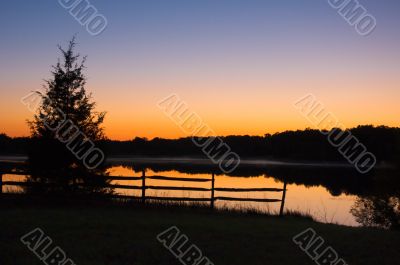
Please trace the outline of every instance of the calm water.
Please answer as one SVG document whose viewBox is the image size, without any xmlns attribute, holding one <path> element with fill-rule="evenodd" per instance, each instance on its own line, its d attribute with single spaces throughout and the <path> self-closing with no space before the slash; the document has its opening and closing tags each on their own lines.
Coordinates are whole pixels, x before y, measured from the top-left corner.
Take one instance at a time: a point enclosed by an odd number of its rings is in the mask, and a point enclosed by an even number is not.
<svg viewBox="0 0 400 265">
<path fill-rule="evenodd" d="M 285 210 L 294 210 L 310 214 L 322 222 L 334 222 L 346 225 L 354 226 L 358 225 L 350 211 L 351 207 L 355 203 L 356 196 L 346 195 L 332 196 L 327 189 L 321 186 L 315 187 L 307 187 L 303 185 L 292 184 L 288 184 L 285 203 Z M 259 176 L 250 178 L 221 175 L 215 176 L 215 187 L 246 188 L 283 188 L 283 182 L 270 177 Z M 267 212 L 267 211 L 279 213 L 280 202 L 267 203 L 263 202 L 237 202 L 217 201 L 215 205 L 218 207 L 224 206 L 233 208 L 238 207 L 244 207 L 255 208 Z M 224 196 L 248 198 L 259 198 L 282 199 L 282 192 L 217 192 L 214 196 Z M 145 195 L 152 196 L 191 197 L 210 198 L 210 192 L 180 191 L 165 191 L 147 190 Z M 176 182 L 146 179 L 146 185 L 189 187 L 200 187 L 209 188 L 211 183 Z M 153 172 L 152 170 L 146 170 L 146 175 L 157 175 L 190 178 L 203 178 L 207 179 L 211 178 L 211 174 L 192 174 L 182 173 L 174 170 Z M 128 168 L 121 166 L 113 166 L 107 170 L 110 175 L 123 176 L 138 176 L 139 174 Z M 115 189 L 118 194 L 141 196 L 141 190 L 131 190 Z M 113 181 L 111 184 L 140 185 L 140 181 Z"/>
<path fill-rule="evenodd" d="M 232 175 L 227 175 L 216 173 L 215 182 L 215 188 L 283 188 L 285 180 L 287 184 L 287 190 L 285 202 L 285 211 L 295 211 L 310 214 L 317 220 L 323 222 L 336 223 L 351 226 L 358 226 L 359 224 L 350 210 L 355 206 L 358 198 L 362 197 L 375 196 L 377 190 L 383 191 L 387 194 L 398 194 L 398 176 L 393 184 L 393 177 L 386 178 L 386 173 L 381 176 L 360 176 L 351 171 L 345 171 L 322 167 L 311 167 L 307 168 L 287 167 L 280 165 L 273 167 L 268 164 L 263 166 L 251 165 L 240 168 Z M 105 171 L 112 176 L 140 176 L 143 169 L 147 176 L 156 175 L 185 178 L 198 178 L 211 179 L 211 172 L 216 172 L 215 168 L 200 163 L 161 161 L 130 160 L 121 162 L 113 161 Z M 279 213 L 281 202 L 238 202 L 216 201 L 215 207 L 244 208 L 253 208 L 266 212 Z M 215 191 L 215 197 L 221 196 L 245 198 L 282 199 L 282 192 L 223 192 Z M 146 190 L 146 196 L 210 198 L 210 192 L 184 191 L 166 191 Z M 211 183 L 185 182 L 146 179 L 146 185 L 210 188 Z M 141 190 L 115 189 L 116 194 L 141 196 Z M 25 181 L 27 176 L 3 175 L 3 181 Z M 111 183 L 125 185 L 141 185 L 141 181 L 132 181 L 118 180 Z M 3 192 L 23 192 L 22 188 L 11 186 L 3 186 Z"/>
</svg>

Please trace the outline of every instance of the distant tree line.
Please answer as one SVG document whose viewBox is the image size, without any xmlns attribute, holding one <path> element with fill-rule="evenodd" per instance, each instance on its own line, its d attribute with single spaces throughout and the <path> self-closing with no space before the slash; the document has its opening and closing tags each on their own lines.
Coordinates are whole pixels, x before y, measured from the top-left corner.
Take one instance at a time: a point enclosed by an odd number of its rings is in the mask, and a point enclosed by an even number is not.
<svg viewBox="0 0 400 265">
<path fill-rule="evenodd" d="M 336 148 L 329 143 L 327 136 L 322 134 L 319 130 L 307 129 L 305 130 L 289 131 L 273 134 L 267 134 L 263 136 L 229 136 L 221 137 L 224 143 L 225 143 L 242 158 L 256 158 L 290 160 L 305 161 L 328 161 L 341 162 L 346 161 Z M 126 141 L 103 140 L 97 143 L 106 152 L 108 156 L 136 156 L 205 157 L 201 149 L 195 145 L 190 137 L 175 139 L 169 139 L 155 138 L 151 140 L 137 137 L 132 140 Z M 349 130 L 368 150 L 376 156 L 378 162 L 383 162 L 400 164 L 400 128 L 381 126 L 376 127 L 368 125 L 366 126 L 359 126 Z M 30 138 L 11 138 L 4 134 L 0 134 L 0 154 L 4 155 L 17 154 L 26 154 L 30 143 Z"/>
<path fill-rule="evenodd" d="M 31 142 L 31 138 L 25 137 L 18 137 L 12 138 L 1 132 L 0 137 L 0 154 L 3 155 L 27 155 L 29 143 Z"/>
</svg>

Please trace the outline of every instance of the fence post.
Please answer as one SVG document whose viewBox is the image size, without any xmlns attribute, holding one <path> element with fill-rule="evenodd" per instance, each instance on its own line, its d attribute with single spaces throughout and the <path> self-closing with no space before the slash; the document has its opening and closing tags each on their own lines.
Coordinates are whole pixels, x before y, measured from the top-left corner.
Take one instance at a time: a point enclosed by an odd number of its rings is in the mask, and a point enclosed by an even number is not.
<svg viewBox="0 0 400 265">
<path fill-rule="evenodd" d="M 286 192 L 287 181 L 285 179 L 284 184 L 282 197 L 280 211 L 279 216 L 282 217 L 283 215 L 285 202 Z"/>
<path fill-rule="evenodd" d="M 145 176 L 146 178 L 145 174 L 145 170 L 143 168 L 142 173 L 142 203 L 145 204 L 146 194 L 146 185 Z"/>
<path fill-rule="evenodd" d="M 214 209 L 214 195 L 215 181 L 215 177 L 214 173 L 212 173 L 211 188 L 211 200 L 210 205 L 211 209 Z"/>
<path fill-rule="evenodd" d="M 2 193 L 2 189 L 3 185 L 2 178 L 3 174 L 1 172 L 0 174 L 0 196 Z"/>
</svg>

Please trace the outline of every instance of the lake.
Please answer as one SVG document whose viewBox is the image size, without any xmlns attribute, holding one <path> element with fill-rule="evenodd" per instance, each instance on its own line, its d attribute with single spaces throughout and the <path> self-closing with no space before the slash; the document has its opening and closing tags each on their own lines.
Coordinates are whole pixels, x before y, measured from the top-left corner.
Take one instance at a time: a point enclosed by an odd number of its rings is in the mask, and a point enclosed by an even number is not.
<svg viewBox="0 0 400 265">
<path fill-rule="evenodd" d="M 398 198 L 400 184 L 397 171 L 383 170 L 375 171 L 368 175 L 360 175 L 352 168 L 345 165 L 323 165 L 287 163 L 272 161 L 248 161 L 244 163 L 234 172 L 228 175 L 222 173 L 213 165 L 206 160 L 201 159 L 129 158 L 115 158 L 109 160 L 105 171 L 111 176 L 141 176 L 144 169 L 146 176 L 164 176 L 171 177 L 209 179 L 215 174 L 215 188 L 273 188 L 282 189 L 286 181 L 286 196 L 284 202 L 284 211 L 295 211 L 311 215 L 318 221 L 358 227 L 360 224 L 351 210 L 360 206 L 359 200 L 372 197 L 382 197 Z M 256 209 L 260 211 L 278 214 L 281 206 L 281 202 L 237 202 L 216 200 L 215 207 L 234 208 L 247 208 Z M 273 191 L 261 192 L 237 192 L 215 191 L 215 197 L 226 197 L 268 199 L 282 200 L 282 192 Z M 146 196 L 165 197 L 183 197 L 210 198 L 210 191 L 184 191 L 174 190 L 170 191 L 146 190 Z M 173 181 L 154 179 L 146 179 L 146 186 L 162 186 L 210 188 L 210 182 L 199 182 Z M 121 195 L 141 196 L 141 190 L 124 189 L 116 188 L 114 192 Z M 113 180 L 110 184 L 129 185 L 141 185 L 141 180 Z M 5 174 L 2 181 L 24 181 L 28 177 Z M 11 186 L 3 186 L 3 192 L 21 192 L 22 188 Z"/>
</svg>

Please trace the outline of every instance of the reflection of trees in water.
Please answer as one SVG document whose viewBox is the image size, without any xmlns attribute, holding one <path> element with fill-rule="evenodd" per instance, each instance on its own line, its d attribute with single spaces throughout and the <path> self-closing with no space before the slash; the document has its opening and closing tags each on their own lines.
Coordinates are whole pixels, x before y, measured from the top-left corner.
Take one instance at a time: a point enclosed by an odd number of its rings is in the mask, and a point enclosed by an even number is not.
<svg viewBox="0 0 400 265">
<path fill-rule="evenodd" d="M 260 176 L 271 177 L 278 181 L 286 181 L 291 184 L 310 186 L 324 186 L 334 197 L 343 194 L 357 195 L 358 198 L 350 211 L 362 226 L 380 227 L 390 229 L 400 229 L 400 179 L 397 171 L 376 171 L 368 175 L 358 175 L 346 170 L 319 168 L 273 167 L 249 167 L 241 167 L 230 176 L 241 177 Z M 25 192 L 29 194 L 65 194 L 74 196 L 79 195 L 105 195 L 114 193 L 113 189 L 105 187 L 111 182 L 100 176 L 107 176 L 105 167 L 91 172 L 78 167 L 66 170 L 52 168 L 49 164 L 45 169 L 36 169 L 28 180 L 39 184 L 25 187 Z M 210 174 L 217 171 L 216 167 L 186 163 L 182 165 L 167 163 L 162 164 L 148 163 L 128 162 L 124 163 L 117 163 L 108 166 L 123 166 L 137 173 L 147 169 L 157 172 L 174 170 L 182 173 L 193 174 Z M 0 168 L 9 170 L 13 169 L 27 170 L 24 164 L 10 166 L 0 162 Z"/>
<path fill-rule="evenodd" d="M 88 171 L 81 168 L 71 168 L 73 169 L 53 170 L 45 170 L 47 169 L 33 171 L 26 181 L 32 184 L 23 188 L 26 194 L 37 194 L 44 195 L 42 194 L 57 195 L 99 195 L 112 194 L 114 189 L 107 187 L 111 181 L 103 177 L 107 176 L 104 169 L 98 169 L 94 171 Z"/>
<path fill-rule="evenodd" d="M 364 226 L 373 227 L 379 227 L 389 229 L 400 229 L 400 196 L 392 196 L 384 195 L 382 196 L 377 196 L 359 197 L 356 201 L 351 210 L 351 212 L 355 217 L 357 222 Z"/>
<path fill-rule="evenodd" d="M 354 169 L 342 168 L 295 167 L 267 166 L 245 166 L 241 165 L 234 172 L 228 175 L 235 177 L 271 177 L 278 181 L 285 181 L 289 184 L 302 185 L 309 187 L 323 186 L 334 196 L 339 196 L 343 194 L 359 196 L 351 210 L 357 222 L 364 226 L 379 227 L 389 229 L 400 229 L 400 192 L 398 187 L 400 187 L 400 180 L 398 170 L 375 170 L 368 174 L 359 174 Z M 215 166 L 209 165 L 182 163 L 121 162 L 123 163 L 114 163 L 114 166 L 121 166 L 130 169 L 134 172 L 139 172 L 143 170 L 150 169 L 155 172 L 169 171 L 173 170 L 181 173 L 192 174 L 210 174 L 213 172 L 217 174 L 221 174 Z"/>
<path fill-rule="evenodd" d="M 276 165 L 248 165 L 244 164 L 239 166 L 236 170 L 228 175 L 234 177 L 261 177 L 272 178 L 280 182 L 287 182 L 288 184 L 303 185 L 307 187 L 316 187 L 321 186 L 327 189 L 332 196 L 339 196 L 343 194 L 350 195 L 365 196 L 377 194 L 388 194 L 395 195 L 397 189 L 400 185 L 400 178 L 397 170 L 376 170 L 372 171 L 368 174 L 360 174 L 354 168 L 324 167 L 274 166 Z M 155 172 L 172 171 L 188 174 L 209 174 L 213 173 L 217 175 L 222 175 L 217 166 L 211 164 L 191 163 L 183 161 L 181 162 L 157 162 L 137 161 L 131 162 L 127 161 L 125 162 L 117 162 L 108 166 L 123 166 L 137 173 L 143 170 L 149 169 Z"/>
</svg>

